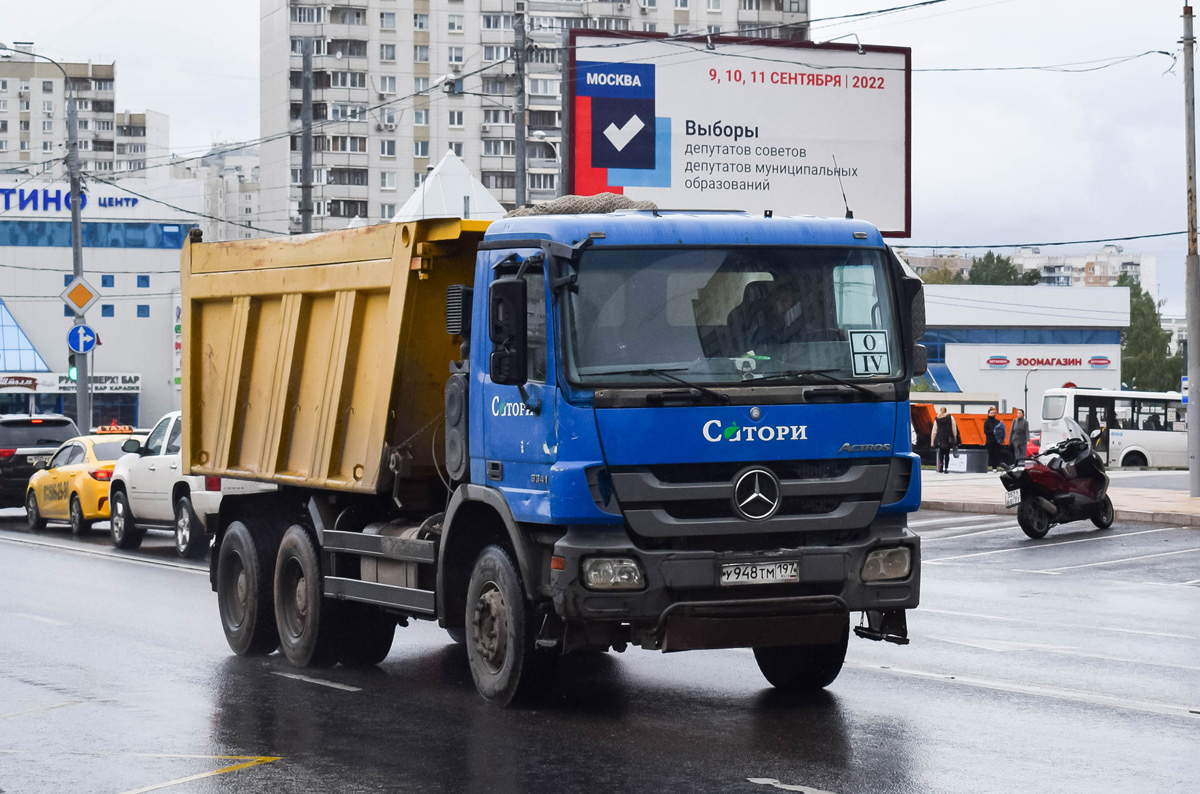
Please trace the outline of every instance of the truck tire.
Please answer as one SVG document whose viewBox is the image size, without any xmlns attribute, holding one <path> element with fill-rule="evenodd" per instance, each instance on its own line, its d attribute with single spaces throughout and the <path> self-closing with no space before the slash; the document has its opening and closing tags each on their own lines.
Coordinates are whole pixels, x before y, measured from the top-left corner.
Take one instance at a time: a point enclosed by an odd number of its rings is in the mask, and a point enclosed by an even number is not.
<svg viewBox="0 0 1200 794">
<path fill-rule="evenodd" d="M 354 667 L 367 667 L 379 664 L 387 657 L 392 646 L 398 619 L 376 606 L 349 602 L 341 605 L 342 644 L 340 650 L 340 660 L 343 665 Z"/>
<path fill-rule="evenodd" d="M 137 525 L 130 509 L 127 496 L 124 491 L 118 490 L 112 494 L 110 505 L 110 536 L 115 547 L 119 549 L 131 550 L 139 548 L 145 534 L 145 529 Z"/>
<path fill-rule="evenodd" d="M 202 557 L 208 549 L 208 539 L 204 529 L 194 511 L 188 496 L 181 496 L 177 501 L 174 508 L 174 530 L 176 551 L 181 557 L 193 559 Z"/>
<path fill-rule="evenodd" d="M 464 645 L 466 641 L 466 632 L 465 627 L 447 627 L 446 631 L 452 642 L 458 645 Z"/>
<path fill-rule="evenodd" d="M 71 530 L 73 535 L 80 536 L 87 534 L 92 528 L 92 521 L 86 520 L 83 515 L 82 506 L 77 494 L 73 494 L 70 500 L 69 513 Z"/>
<path fill-rule="evenodd" d="M 279 646 L 273 599 L 273 575 L 278 544 L 278 532 L 262 522 L 233 521 L 228 527 L 218 549 L 217 574 L 217 595 L 223 630 L 231 649 L 240 656 L 266 656 Z"/>
<path fill-rule="evenodd" d="M 533 605 L 527 600 L 517 572 L 507 553 L 497 545 L 486 547 L 477 559 L 468 586 L 465 617 L 465 645 L 472 675 L 478 691 L 486 700 L 503 707 L 515 702 L 532 700 L 534 694 L 549 685 L 557 657 L 552 652 L 536 648 L 537 621 Z"/>
<path fill-rule="evenodd" d="M 292 664 L 299 667 L 313 667 L 331 666 L 337 663 L 340 649 L 339 625 L 336 602 L 323 597 L 320 561 L 311 535 L 303 526 L 293 525 L 285 532 L 280 545 L 274 572 L 275 621 L 278 627 L 280 649 Z"/>
<path fill-rule="evenodd" d="M 37 532 L 46 529 L 46 521 L 41 515 L 38 506 L 36 495 L 32 488 L 27 492 L 26 503 L 27 523 L 30 531 Z"/>
<path fill-rule="evenodd" d="M 757 647 L 753 649 L 756 661 L 764 677 L 777 689 L 788 691 L 812 691 L 826 687 L 836 679 L 843 665 L 847 648 L 849 632 L 849 615 L 846 614 L 840 640 L 830 644 L 768 647 Z"/>
</svg>

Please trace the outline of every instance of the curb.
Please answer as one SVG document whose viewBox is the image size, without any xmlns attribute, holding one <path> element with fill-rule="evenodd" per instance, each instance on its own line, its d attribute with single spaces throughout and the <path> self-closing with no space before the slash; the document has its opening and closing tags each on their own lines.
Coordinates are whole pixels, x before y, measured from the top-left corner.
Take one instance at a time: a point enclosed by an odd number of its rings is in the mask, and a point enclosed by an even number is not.
<svg viewBox="0 0 1200 794">
<path fill-rule="evenodd" d="M 1172 524 L 1189 527 L 1200 527 L 1200 516 L 1187 513 L 1158 512 L 1116 509 L 1114 521 Z M 923 500 L 920 505 L 921 509 L 980 514 L 1011 515 L 1015 518 L 1015 511 L 1011 513 L 1000 503 L 991 503 L 933 500 Z"/>
</svg>

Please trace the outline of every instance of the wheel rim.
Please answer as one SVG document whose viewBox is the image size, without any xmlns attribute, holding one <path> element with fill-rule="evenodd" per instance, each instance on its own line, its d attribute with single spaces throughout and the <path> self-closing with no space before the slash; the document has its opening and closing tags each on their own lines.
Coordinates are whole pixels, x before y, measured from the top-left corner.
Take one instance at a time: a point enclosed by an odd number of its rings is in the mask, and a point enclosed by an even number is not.
<svg viewBox="0 0 1200 794">
<path fill-rule="evenodd" d="M 249 578 L 241 555 L 234 551 L 227 559 L 227 564 L 222 566 L 223 571 L 222 582 L 224 609 L 227 625 L 234 630 L 239 629 L 244 623 L 249 610 Z"/>
<path fill-rule="evenodd" d="M 506 599 L 496 583 L 488 581 L 482 590 L 476 603 L 474 613 L 475 643 L 475 651 L 486 667 L 493 674 L 498 673 L 503 666 L 507 652 L 508 632 L 508 619 Z"/>
<path fill-rule="evenodd" d="M 122 498 L 117 498 L 112 501 L 113 507 L 113 512 L 110 518 L 111 526 L 114 537 L 120 542 L 124 539 L 126 527 L 126 523 L 125 504 Z"/>
<path fill-rule="evenodd" d="M 181 551 L 186 549 L 190 541 L 190 520 L 186 510 L 181 507 L 177 506 L 176 511 L 175 529 L 177 548 Z"/>
<path fill-rule="evenodd" d="M 309 602 L 304 571 L 298 560 L 293 557 L 287 560 L 281 578 L 282 586 L 279 596 L 279 606 L 283 616 L 283 626 L 288 635 L 293 639 L 298 639 L 303 636 L 309 610 Z"/>
<path fill-rule="evenodd" d="M 76 498 L 71 500 L 70 509 L 70 515 L 73 528 L 77 529 L 81 529 L 83 519 L 79 500 Z"/>
<path fill-rule="evenodd" d="M 36 524 L 39 519 L 38 509 L 36 496 L 31 490 L 28 496 L 26 508 L 29 521 L 30 524 Z"/>
</svg>

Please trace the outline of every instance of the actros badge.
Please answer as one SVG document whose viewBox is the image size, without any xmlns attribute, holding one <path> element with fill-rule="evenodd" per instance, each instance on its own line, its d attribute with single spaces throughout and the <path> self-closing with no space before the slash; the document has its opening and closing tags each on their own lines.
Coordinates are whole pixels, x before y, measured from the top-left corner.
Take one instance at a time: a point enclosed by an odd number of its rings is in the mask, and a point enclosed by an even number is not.
<svg viewBox="0 0 1200 794">
<path fill-rule="evenodd" d="M 762 468 L 749 468 L 735 476 L 732 502 L 735 513 L 748 520 L 761 521 L 770 518 L 778 509 L 781 503 L 781 490 L 779 480 L 772 471 Z"/>
</svg>

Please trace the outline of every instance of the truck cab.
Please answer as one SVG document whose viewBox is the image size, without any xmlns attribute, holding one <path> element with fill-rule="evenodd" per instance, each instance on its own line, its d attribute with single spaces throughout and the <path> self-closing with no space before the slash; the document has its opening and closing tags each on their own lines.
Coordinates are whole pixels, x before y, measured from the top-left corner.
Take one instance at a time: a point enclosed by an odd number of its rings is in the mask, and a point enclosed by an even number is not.
<svg viewBox="0 0 1200 794">
<path fill-rule="evenodd" d="M 640 646 L 668 651 L 721 647 L 843 644 L 848 612 L 866 611 L 865 637 L 906 641 L 904 613 L 919 600 L 919 539 L 907 529 L 906 515 L 919 507 L 919 458 L 910 451 L 908 382 L 924 362 L 914 360 L 913 301 L 920 289 L 867 222 L 805 218 L 756 218 L 734 213 L 629 212 L 609 215 L 515 218 L 493 223 L 479 248 L 474 283 L 488 286 L 488 299 L 472 301 L 469 341 L 469 411 L 464 420 L 469 452 L 457 480 L 499 493 L 515 521 L 532 529 L 549 561 L 549 580 L 541 580 L 567 645 Z"/>
</svg>

